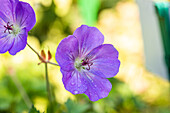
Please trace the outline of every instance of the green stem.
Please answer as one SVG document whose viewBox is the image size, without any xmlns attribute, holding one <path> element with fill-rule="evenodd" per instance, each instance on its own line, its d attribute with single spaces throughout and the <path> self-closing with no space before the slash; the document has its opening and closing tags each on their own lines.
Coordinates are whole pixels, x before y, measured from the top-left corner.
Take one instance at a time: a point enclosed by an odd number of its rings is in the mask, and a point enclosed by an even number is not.
<svg viewBox="0 0 170 113">
<path fill-rule="evenodd" d="M 47 62 L 48 63 L 56 66 L 60 66 L 58 64 L 48 61 Z"/>
<path fill-rule="evenodd" d="M 51 113 L 55 112 L 53 111 L 53 107 L 52 94 L 51 93 L 49 80 L 48 75 L 48 65 L 46 64 L 51 64 L 56 66 L 60 66 L 58 64 L 48 61 L 47 61 L 44 59 L 42 57 L 38 52 L 27 43 L 28 47 L 35 53 L 36 53 L 38 57 L 42 60 L 43 60 L 44 65 L 45 63 L 45 68 L 46 82 L 47 93 L 48 93 L 49 107 L 50 113 Z"/>
<path fill-rule="evenodd" d="M 43 60 L 43 59 L 39 53 L 32 47 L 30 47 L 32 46 L 27 43 L 28 47 L 35 53 L 37 54 L 37 56 Z M 58 64 L 48 61 L 44 61 L 45 62 L 56 66 L 60 66 Z"/>
<path fill-rule="evenodd" d="M 36 53 L 38 57 L 41 57 L 38 52 L 34 49 L 27 43 L 28 47 L 35 53 Z"/>
<path fill-rule="evenodd" d="M 29 109 L 31 108 L 32 104 L 31 100 L 30 99 L 25 90 L 20 82 L 16 77 L 15 75 L 11 75 L 11 77 L 13 81 L 20 93 L 24 101 Z"/>
<path fill-rule="evenodd" d="M 45 68 L 46 82 L 46 86 L 48 94 L 48 98 L 50 103 L 50 107 L 52 103 L 52 97 L 50 87 L 48 76 L 48 67 L 46 62 L 45 64 Z"/>
</svg>

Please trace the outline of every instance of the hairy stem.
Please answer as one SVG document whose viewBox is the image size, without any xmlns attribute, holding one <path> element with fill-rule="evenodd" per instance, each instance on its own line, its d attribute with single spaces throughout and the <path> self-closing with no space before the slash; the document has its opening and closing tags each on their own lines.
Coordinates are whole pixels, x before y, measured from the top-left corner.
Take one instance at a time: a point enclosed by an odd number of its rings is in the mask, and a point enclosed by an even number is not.
<svg viewBox="0 0 170 113">
<path fill-rule="evenodd" d="M 51 106 L 52 103 L 52 97 L 50 87 L 48 76 L 48 67 L 46 62 L 45 64 L 45 68 L 46 82 L 46 86 L 48 94 L 48 98 Z"/>
<path fill-rule="evenodd" d="M 32 46 L 27 43 L 28 47 L 35 53 L 36 53 L 38 57 L 42 60 L 43 60 L 43 62 L 51 64 L 56 66 L 60 66 L 57 64 L 49 61 L 45 61 L 39 53 L 32 47 L 30 47 Z"/>
<path fill-rule="evenodd" d="M 27 43 L 28 47 L 35 53 L 36 53 L 38 57 L 41 57 L 38 52 L 34 49 Z"/>
<path fill-rule="evenodd" d="M 47 66 L 48 63 L 56 66 L 60 66 L 58 64 L 48 61 L 45 60 L 36 50 L 27 43 L 28 47 L 35 53 L 36 53 L 36 54 L 42 62 L 40 62 L 45 64 L 45 69 L 46 83 L 46 87 L 48 95 L 49 105 L 49 109 L 50 111 L 48 112 L 52 113 L 54 112 L 53 109 L 53 103 L 51 91 L 50 86 L 48 75 L 48 64 Z"/>
<path fill-rule="evenodd" d="M 58 64 L 48 61 L 47 62 L 48 63 L 56 66 L 60 66 Z"/>
</svg>

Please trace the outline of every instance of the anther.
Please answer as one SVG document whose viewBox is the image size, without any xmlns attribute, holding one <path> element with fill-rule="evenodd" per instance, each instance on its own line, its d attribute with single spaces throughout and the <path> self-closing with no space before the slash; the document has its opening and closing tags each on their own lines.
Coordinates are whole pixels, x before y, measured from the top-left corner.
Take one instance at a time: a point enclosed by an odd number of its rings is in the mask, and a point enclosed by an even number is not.
<svg viewBox="0 0 170 113">
<path fill-rule="evenodd" d="M 93 64 L 92 61 L 91 63 L 87 57 L 85 60 L 81 60 L 83 61 L 82 66 L 87 66 L 85 65 L 89 66 L 85 69 L 90 70 L 90 66 L 94 65 Z"/>
<path fill-rule="evenodd" d="M 10 34 L 10 30 L 13 30 L 12 25 L 13 27 L 13 24 L 11 25 L 10 26 L 8 21 L 7 26 L 4 25 L 5 29 L 6 28 L 4 32 L 5 34 L 7 29 L 9 34 Z"/>
</svg>

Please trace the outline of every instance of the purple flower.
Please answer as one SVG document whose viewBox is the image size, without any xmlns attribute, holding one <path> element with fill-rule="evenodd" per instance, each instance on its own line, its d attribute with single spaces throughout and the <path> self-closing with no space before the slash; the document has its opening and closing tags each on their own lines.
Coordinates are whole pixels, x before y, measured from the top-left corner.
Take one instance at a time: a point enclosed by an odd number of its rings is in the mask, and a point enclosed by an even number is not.
<svg viewBox="0 0 170 113">
<path fill-rule="evenodd" d="M 91 101 L 96 101 L 102 98 L 107 97 L 112 87 L 112 86 L 108 79 L 106 79 L 114 76 L 118 73 L 120 64 L 120 62 L 118 59 L 118 51 L 110 44 L 103 44 L 104 40 L 104 36 L 103 35 L 97 28 L 93 27 L 89 27 L 86 25 L 82 25 L 81 27 L 77 28 L 75 32 L 61 41 L 57 49 L 56 55 L 56 59 L 59 64 L 61 68 L 61 72 L 63 75 L 62 81 L 63 81 L 65 88 L 73 94 L 81 94 L 83 93 L 87 95 Z"/>
<path fill-rule="evenodd" d="M 19 51 L 24 49 L 27 43 L 27 39 L 28 33 L 33 27 L 35 24 L 36 20 L 34 11 L 31 6 L 27 3 L 23 2 L 21 2 L 18 0 L 0 0 L 0 53 L 4 53 L 8 51 L 11 55 L 15 55 Z"/>
</svg>

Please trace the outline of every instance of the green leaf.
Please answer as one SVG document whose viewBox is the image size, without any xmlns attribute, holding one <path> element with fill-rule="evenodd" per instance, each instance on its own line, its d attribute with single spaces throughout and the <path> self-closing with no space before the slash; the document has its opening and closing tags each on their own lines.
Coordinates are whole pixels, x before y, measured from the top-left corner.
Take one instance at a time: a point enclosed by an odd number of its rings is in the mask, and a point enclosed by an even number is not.
<svg viewBox="0 0 170 113">
<path fill-rule="evenodd" d="M 32 107 L 29 111 L 29 113 L 40 113 L 40 111 L 35 108 L 33 104 Z"/>
<path fill-rule="evenodd" d="M 98 12 L 100 7 L 100 0 L 78 0 L 78 4 L 80 9 L 81 14 L 85 23 L 85 24 L 89 25 L 93 25 L 92 26 L 96 24 L 98 16 Z"/>
<path fill-rule="evenodd" d="M 67 100 L 66 104 L 65 102 L 67 109 L 68 112 L 66 113 L 83 113 L 88 110 L 90 106 L 86 103 L 81 103 L 83 104 L 77 103 L 75 102 L 69 99 L 70 100 Z"/>
</svg>

